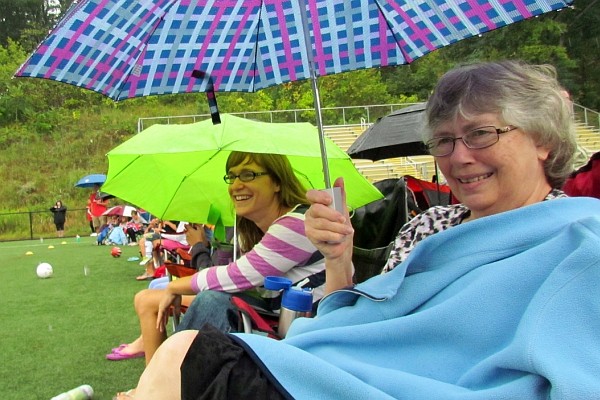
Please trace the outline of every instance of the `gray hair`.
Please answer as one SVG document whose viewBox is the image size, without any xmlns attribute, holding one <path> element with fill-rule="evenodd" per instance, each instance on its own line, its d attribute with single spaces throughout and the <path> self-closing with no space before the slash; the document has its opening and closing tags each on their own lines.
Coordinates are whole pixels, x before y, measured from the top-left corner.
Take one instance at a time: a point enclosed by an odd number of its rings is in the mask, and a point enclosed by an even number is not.
<svg viewBox="0 0 600 400">
<path fill-rule="evenodd" d="M 565 89 L 558 83 L 556 69 L 550 65 L 531 65 L 518 61 L 503 61 L 472 64 L 453 69 L 442 76 L 427 103 L 426 116 L 425 140 L 430 139 L 434 131 L 442 124 L 461 116 L 466 119 L 485 113 L 498 114 L 503 124 L 515 126 L 532 138 L 537 145 L 547 149 L 550 153 L 544 164 L 544 171 L 549 184 L 554 188 L 560 188 L 573 169 L 573 164 L 576 147 L 575 126 L 572 116 L 572 104 L 565 94 Z"/>
</svg>

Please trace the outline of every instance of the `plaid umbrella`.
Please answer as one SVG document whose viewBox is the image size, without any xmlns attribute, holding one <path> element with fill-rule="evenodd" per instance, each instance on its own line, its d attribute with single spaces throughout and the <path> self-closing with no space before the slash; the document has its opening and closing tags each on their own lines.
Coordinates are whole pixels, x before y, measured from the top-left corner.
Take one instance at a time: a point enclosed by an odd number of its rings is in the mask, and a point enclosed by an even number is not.
<svg viewBox="0 0 600 400">
<path fill-rule="evenodd" d="M 383 66 L 406 64 L 438 48 L 519 21 L 568 6 L 573 0 L 300 0 L 82 0 L 74 5 L 17 72 L 15 76 L 47 78 L 97 91 L 115 100 L 158 94 L 211 91 L 254 91 L 284 82 L 311 79 L 321 143 L 326 187 L 330 185 L 328 172 L 317 83 L 317 77 L 346 71 Z"/>
</svg>

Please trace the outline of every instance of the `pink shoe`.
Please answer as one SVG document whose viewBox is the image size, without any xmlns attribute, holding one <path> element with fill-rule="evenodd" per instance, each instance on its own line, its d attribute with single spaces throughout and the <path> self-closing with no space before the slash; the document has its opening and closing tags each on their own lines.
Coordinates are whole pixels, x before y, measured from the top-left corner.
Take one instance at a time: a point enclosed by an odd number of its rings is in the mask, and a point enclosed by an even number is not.
<svg viewBox="0 0 600 400">
<path fill-rule="evenodd" d="M 120 344 L 118 347 L 114 348 L 111 349 L 111 353 L 119 352 L 122 349 L 128 346 L 128 344 Z"/>
<path fill-rule="evenodd" d="M 121 350 L 118 350 L 106 355 L 106 359 L 109 360 L 113 361 L 117 361 L 129 359 L 140 358 L 145 356 L 145 354 L 143 351 L 138 353 L 130 354 L 122 353 Z"/>
</svg>

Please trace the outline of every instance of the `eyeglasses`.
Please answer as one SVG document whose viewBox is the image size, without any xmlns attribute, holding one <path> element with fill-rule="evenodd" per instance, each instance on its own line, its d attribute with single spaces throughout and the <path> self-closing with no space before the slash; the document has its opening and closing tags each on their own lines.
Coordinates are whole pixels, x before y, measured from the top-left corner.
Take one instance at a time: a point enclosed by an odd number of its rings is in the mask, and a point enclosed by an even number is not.
<svg viewBox="0 0 600 400">
<path fill-rule="evenodd" d="M 270 174 L 266 172 L 242 171 L 239 175 L 232 174 L 232 173 L 227 174 L 222 178 L 226 183 L 231 185 L 238 178 L 243 182 L 249 182 L 255 180 L 257 177 Z"/>
<path fill-rule="evenodd" d="M 470 149 L 481 149 L 489 147 L 498 142 L 500 134 L 509 132 L 517 129 L 517 127 L 509 126 L 502 128 L 497 128 L 494 126 L 483 126 L 470 131 L 461 137 L 436 137 L 427 141 L 426 146 L 432 156 L 441 157 L 449 155 L 454 151 L 456 140 L 462 140 L 466 147 Z"/>
</svg>

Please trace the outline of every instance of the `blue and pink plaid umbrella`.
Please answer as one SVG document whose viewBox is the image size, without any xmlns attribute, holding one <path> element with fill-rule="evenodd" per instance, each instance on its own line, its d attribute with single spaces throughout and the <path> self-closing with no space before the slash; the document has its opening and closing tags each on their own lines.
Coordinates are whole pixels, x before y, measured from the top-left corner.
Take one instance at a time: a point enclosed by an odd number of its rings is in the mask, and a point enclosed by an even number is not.
<svg viewBox="0 0 600 400">
<path fill-rule="evenodd" d="M 313 51 L 316 75 L 320 76 L 372 67 L 406 64 L 434 50 L 466 38 L 569 5 L 572 1 L 556 0 L 415 0 L 411 1 L 391 0 L 308 0 L 305 9 L 298 0 L 139 0 L 83 0 L 73 7 L 17 72 L 17 76 L 52 79 L 99 92 L 117 101 L 140 96 L 205 91 L 208 80 L 199 80 L 191 77 L 192 70 L 204 71 L 212 77 L 215 91 L 239 91 L 252 92 L 277 84 L 311 78 L 307 48 Z M 308 17 L 308 32 L 303 31 L 302 14 Z"/>
<path fill-rule="evenodd" d="M 82 0 L 75 4 L 17 72 L 16 76 L 52 79 L 99 92 L 117 101 L 142 96 L 188 92 L 221 91 L 241 91 L 252 92 L 285 82 L 312 79 L 318 128 L 322 135 L 319 97 L 316 82 L 317 77 L 346 71 L 383 66 L 406 64 L 434 50 L 461 40 L 519 21 L 568 6 L 573 0 L 187 0 Z"/>
</svg>

